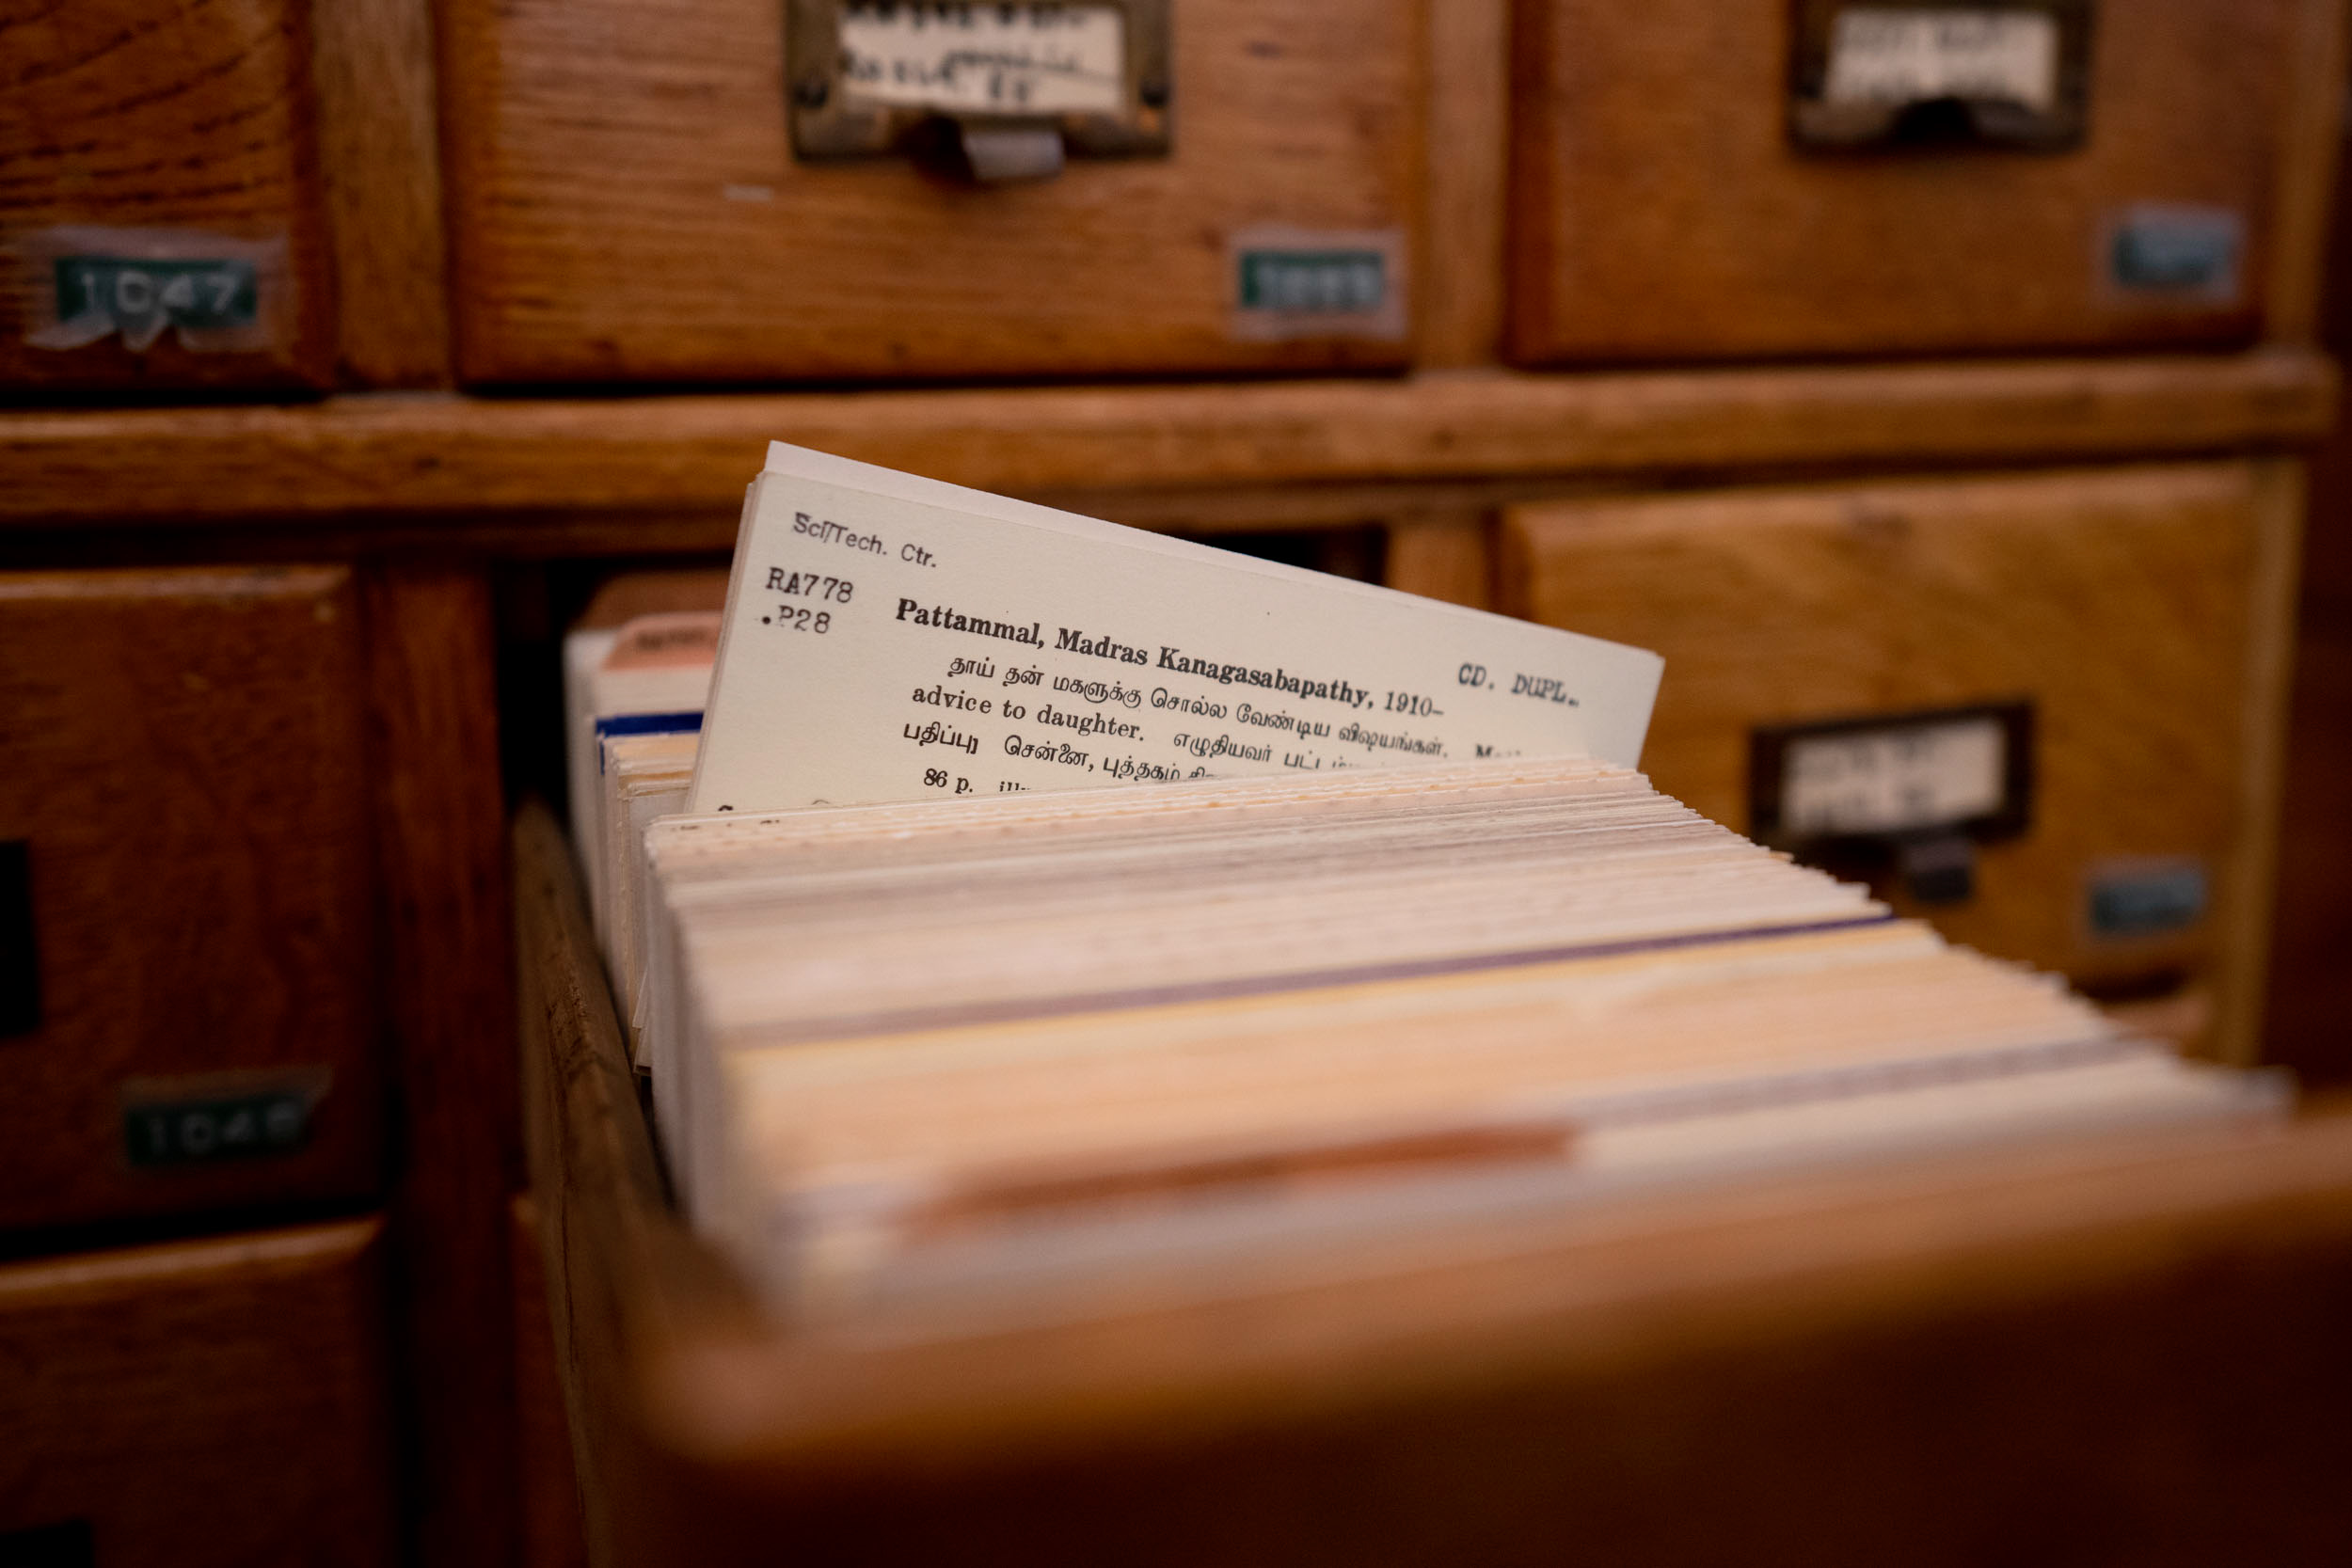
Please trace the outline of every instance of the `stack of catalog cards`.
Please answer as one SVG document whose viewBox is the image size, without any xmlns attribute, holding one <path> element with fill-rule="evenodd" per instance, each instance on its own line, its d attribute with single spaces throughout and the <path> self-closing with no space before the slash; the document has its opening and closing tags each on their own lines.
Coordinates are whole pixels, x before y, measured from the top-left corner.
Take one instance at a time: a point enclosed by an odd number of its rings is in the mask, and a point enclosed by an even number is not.
<svg viewBox="0 0 2352 1568">
<path fill-rule="evenodd" d="M 1785 1168 L 2137 1124 L 2277 1115 L 2282 1092 L 2270 1080 L 2192 1066 L 2125 1036 L 2054 981 L 1980 958 L 1658 794 L 1634 768 L 1661 670 L 1653 655 L 779 447 L 749 499 L 700 726 L 602 738 L 596 787 L 574 810 L 608 956 L 680 1201 L 789 1322 L 948 1337 L 1418 1267 L 1572 1207 Z"/>
</svg>

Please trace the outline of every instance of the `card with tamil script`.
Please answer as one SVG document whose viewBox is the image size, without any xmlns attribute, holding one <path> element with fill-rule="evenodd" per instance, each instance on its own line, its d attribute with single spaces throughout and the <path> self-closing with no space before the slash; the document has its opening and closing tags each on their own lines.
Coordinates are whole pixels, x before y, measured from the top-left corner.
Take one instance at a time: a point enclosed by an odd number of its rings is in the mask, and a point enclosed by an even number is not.
<svg viewBox="0 0 2352 1568">
<path fill-rule="evenodd" d="M 1656 654 L 777 444 L 747 499 L 689 810 L 742 812 L 1512 756 L 1581 756 L 1635 767 L 1661 673 Z"/>
</svg>

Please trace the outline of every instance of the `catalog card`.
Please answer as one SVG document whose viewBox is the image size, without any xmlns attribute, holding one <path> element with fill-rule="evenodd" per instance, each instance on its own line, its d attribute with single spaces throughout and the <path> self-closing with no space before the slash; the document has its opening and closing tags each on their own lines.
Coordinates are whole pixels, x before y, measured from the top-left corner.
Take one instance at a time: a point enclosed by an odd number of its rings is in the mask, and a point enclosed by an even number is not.
<svg viewBox="0 0 2352 1568">
<path fill-rule="evenodd" d="M 752 811 L 1519 755 L 1586 755 L 1629 767 L 1636 765 L 1662 669 L 1655 654 L 779 445 L 746 501 L 690 810 Z"/>
</svg>

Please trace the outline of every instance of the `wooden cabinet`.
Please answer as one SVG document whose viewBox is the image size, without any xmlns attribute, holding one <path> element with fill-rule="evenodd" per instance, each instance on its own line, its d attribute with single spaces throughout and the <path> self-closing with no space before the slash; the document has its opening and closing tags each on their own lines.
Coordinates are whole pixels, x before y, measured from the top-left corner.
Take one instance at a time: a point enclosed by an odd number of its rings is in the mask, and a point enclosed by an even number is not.
<svg viewBox="0 0 2352 1568">
<path fill-rule="evenodd" d="M 313 135 L 308 6 L 304 0 L 76 0 L 76 4 L 20 9 L 0 23 L 7 87 L 0 95 L 0 146 L 8 149 L 0 191 L 0 387 L 144 389 L 320 387 L 331 377 L 335 352 L 324 206 Z"/>
<path fill-rule="evenodd" d="M 1792 737 L 1919 736 L 1918 719 L 2026 724 L 2003 736 L 2018 818 L 1974 823 L 1972 886 L 1943 884 L 1924 902 L 1889 857 L 1842 864 L 1963 942 L 2065 974 L 2098 993 L 2137 998 L 2189 981 L 2213 987 L 2223 1050 L 2250 1052 L 2266 911 L 2281 661 L 2300 492 L 2289 465 L 2214 464 L 1576 499 L 1514 508 L 1505 518 L 1501 581 L 1505 607 L 1536 619 L 1659 650 L 1667 671 L 1642 764 L 1661 787 L 1734 829 L 1796 844 L 1803 824 L 1757 820 L 1783 785 Z"/>
<path fill-rule="evenodd" d="M 359 603 L 347 567 L 215 568 L 0 574 L 0 897 L 10 931 L 0 1119 L 0 1227 L 50 1226 L 293 1201 L 363 1198 L 380 1189 L 384 1138 L 374 958 L 376 921 Z"/>
<path fill-rule="evenodd" d="M 366 1220 L 0 1265 L 0 1557 L 14 1562 L 183 1563 L 185 1568 L 391 1564 L 396 1555 L 383 1329 L 381 1226 Z"/>
<path fill-rule="evenodd" d="M 2312 260 L 2342 90 L 2333 0 L 2186 0 L 2156 7 L 2035 0 L 1972 10 L 1813 0 L 1666 0 L 1635 8 L 1598 0 L 1520 0 L 1517 14 L 1509 348 L 1520 363 L 1554 363 L 2224 344 L 2308 330 Z M 2045 96 L 2051 121 L 2078 91 L 2073 132 L 2007 139 L 1963 98 L 1966 74 L 1998 76 L 2004 52 L 2016 93 Z M 1882 108 L 1883 140 L 1833 146 L 1807 110 Z M 2009 26 L 2008 45 L 1932 41 L 1938 18 Z"/>
<path fill-rule="evenodd" d="M 1078 376 L 1399 365 L 1409 356 L 1422 97 L 1419 0 L 1187 0 L 1168 6 L 1120 4 L 1131 46 L 1156 15 L 1167 28 L 1165 55 L 1105 79 L 1117 119 L 1143 116 L 1166 135 L 1166 150 L 1108 157 L 1073 154 L 1052 178 L 986 184 L 910 155 L 818 156 L 802 120 L 850 100 L 829 50 L 789 54 L 795 14 L 1032 13 L 1037 8 L 840 5 L 771 0 L 454 0 L 444 8 L 445 105 L 462 376 L 478 382 Z M 913 135 L 956 134 L 944 119 Z"/>
</svg>

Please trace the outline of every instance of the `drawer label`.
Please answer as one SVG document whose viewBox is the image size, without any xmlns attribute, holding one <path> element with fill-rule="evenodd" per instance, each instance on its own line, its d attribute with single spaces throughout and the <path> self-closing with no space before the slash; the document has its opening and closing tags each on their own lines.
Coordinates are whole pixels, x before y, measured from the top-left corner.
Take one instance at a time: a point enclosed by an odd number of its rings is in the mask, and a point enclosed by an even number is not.
<svg viewBox="0 0 2352 1568">
<path fill-rule="evenodd" d="M 1234 234 L 1230 245 L 1235 337 L 1257 340 L 1342 336 L 1401 339 L 1406 325 L 1401 275 L 1404 247 L 1397 232 L 1336 233 L 1269 228 Z"/>
<path fill-rule="evenodd" d="M 1834 103 L 1905 104 L 1937 99 L 2006 100 L 2043 112 L 2055 104 L 2058 83 L 2059 31 L 2056 17 L 2037 10 L 1909 9 L 1850 8 L 1839 12 L 1833 26 L 1823 97 Z"/>
<path fill-rule="evenodd" d="M 1996 720 L 1982 717 L 1928 724 L 1793 739 L 1785 757 L 1783 817 L 1785 827 L 1804 837 L 1877 834 L 1950 823 L 1987 815 L 1998 808 L 2002 794 L 2003 734 Z"/>
<path fill-rule="evenodd" d="M 1784 845 L 1966 832 L 1981 838 L 2023 829 L 2030 788 L 2031 709 L 2025 703 L 1859 718 L 1758 730 L 1752 740 L 1752 810 L 1755 837 Z"/>
<path fill-rule="evenodd" d="M 322 1068 L 289 1073 L 226 1073 L 174 1080 L 139 1080 L 124 1085 L 122 1112 L 126 1156 L 132 1166 L 145 1168 L 216 1163 L 291 1153 L 308 1143 L 315 1105 L 324 1094 L 329 1075 Z"/>
<path fill-rule="evenodd" d="M 896 0 L 852 0 L 840 11 L 840 82 L 852 101 L 954 114 L 1034 115 L 1120 112 L 1125 105 L 1125 42 L 1122 11 L 1111 7 L 1042 3 L 1010 4 L 899 3 Z"/>
<path fill-rule="evenodd" d="M 2130 940 L 2169 935 L 2194 927 L 2204 918 L 2209 899 L 2208 876 L 2202 863 L 2186 859 L 2114 863 L 2094 868 L 2088 880 L 2088 923 L 2094 937 L 2109 940 Z"/>
<path fill-rule="evenodd" d="M 2217 207 L 2147 204 L 2128 209 L 2113 222 L 2106 248 L 2107 275 L 2112 286 L 2133 298 L 2168 297 L 2204 303 L 2231 304 L 2238 298 L 2245 224 L 2238 212 Z"/>
<path fill-rule="evenodd" d="M 251 326 L 257 319 L 258 274 L 251 262 L 234 260 L 193 261 L 146 261 L 99 256 L 73 256 L 55 262 L 55 282 L 61 316 L 54 334 L 75 338 L 74 347 L 119 331 L 126 347 L 137 353 L 148 348 L 170 326 L 201 330 Z"/>
<path fill-rule="evenodd" d="M 283 245 L 170 230 L 59 228 L 33 234 L 24 242 L 24 253 L 36 268 L 48 305 L 24 341 L 37 348 L 72 351 L 116 336 L 133 353 L 145 353 L 169 330 L 184 349 L 199 352 L 265 347 L 264 284 L 280 271 Z"/>
<path fill-rule="evenodd" d="M 2090 38 L 2095 0 L 1977 0 L 1976 4 L 1939 5 L 1931 0 L 1794 0 L 1788 105 L 1790 135 L 1797 146 L 1824 151 L 1979 147 L 2056 150 L 2080 146 L 2088 125 Z"/>
<path fill-rule="evenodd" d="M 1386 296 L 1385 258 L 1379 251 L 1364 249 L 1304 250 L 1263 249 L 1244 251 L 1239 261 L 1241 307 L 1246 309 L 1320 313 L 1349 313 L 1378 309 Z"/>
</svg>

